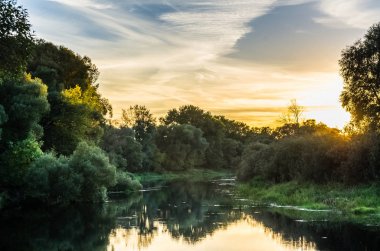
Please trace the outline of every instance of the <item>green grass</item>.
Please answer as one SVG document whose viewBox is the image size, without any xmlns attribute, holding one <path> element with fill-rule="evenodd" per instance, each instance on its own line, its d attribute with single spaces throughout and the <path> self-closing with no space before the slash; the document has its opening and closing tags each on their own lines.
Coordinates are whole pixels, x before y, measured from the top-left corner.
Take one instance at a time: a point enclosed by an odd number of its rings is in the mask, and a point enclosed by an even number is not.
<svg viewBox="0 0 380 251">
<path fill-rule="evenodd" d="M 248 183 L 238 185 L 238 191 L 241 195 L 250 199 L 260 204 L 269 204 L 274 203 L 280 205 L 289 205 L 296 206 L 308 209 L 331 209 L 340 211 L 345 214 L 362 215 L 369 215 L 380 216 L 380 184 L 376 184 L 360 185 L 351 187 L 340 184 L 333 184 L 319 185 L 307 183 L 299 183 L 294 181 L 285 183 L 273 184 L 256 179 Z"/>
<path fill-rule="evenodd" d="M 233 173 L 227 170 L 218 170 L 196 169 L 190 169 L 192 170 L 173 172 L 173 171 L 161 173 L 154 172 L 136 173 L 134 174 L 137 180 L 139 180 L 142 184 L 152 182 L 164 182 L 180 180 L 186 180 L 195 182 L 200 181 L 208 181 L 214 179 L 226 177 L 233 176 Z"/>
</svg>

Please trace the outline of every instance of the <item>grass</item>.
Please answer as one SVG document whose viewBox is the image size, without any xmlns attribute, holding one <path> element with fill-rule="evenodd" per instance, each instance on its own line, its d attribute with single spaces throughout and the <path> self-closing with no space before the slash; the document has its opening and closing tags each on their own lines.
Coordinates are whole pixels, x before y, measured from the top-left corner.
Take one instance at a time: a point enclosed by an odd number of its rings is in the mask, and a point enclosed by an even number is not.
<svg viewBox="0 0 380 251">
<path fill-rule="evenodd" d="M 162 173 L 154 172 L 136 173 L 134 174 L 137 180 L 139 180 L 142 184 L 146 183 L 155 182 L 163 182 L 181 180 L 186 180 L 195 182 L 200 181 L 208 181 L 214 179 L 226 177 L 233 176 L 233 173 L 227 170 L 218 170 L 196 169 L 193 169 L 185 171 L 176 171 L 178 172 L 171 171 Z"/>
<path fill-rule="evenodd" d="M 269 204 L 274 203 L 280 205 L 289 205 L 296 206 L 308 209 L 332 209 L 337 210 L 345 214 L 360 215 L 372 215 L 380 217 L 380 184 L 359 185 L 351 187 L 340 184 L 333 184 L 319 185 L 308 183 L 290 182 L 277 184 L 273 184 L 256 179 L 248 183 L 238 185 L 238 191 L 241 195 L 250 199 L 260 204 Z"/>
</svg>

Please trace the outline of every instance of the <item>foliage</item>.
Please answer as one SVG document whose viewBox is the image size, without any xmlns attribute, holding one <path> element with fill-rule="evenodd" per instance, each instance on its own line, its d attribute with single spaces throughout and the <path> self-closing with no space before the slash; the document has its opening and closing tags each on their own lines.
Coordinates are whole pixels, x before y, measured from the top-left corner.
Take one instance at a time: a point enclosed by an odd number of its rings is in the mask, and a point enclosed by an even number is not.
<svg viewBox="0 0 380 251">
<path fill-rule="evenodd" d="M 109 189 L 112 191 L 122 192 L 126 193 L 142 189 L 142 186 L 138 180 L 133 179 L 133 176 L 129 173 L 124 171 L 118 170 L 117 169 L 116 176 L 116 184 L 112 187 Z"/>
<path fill-rule="evenodd" d="M 28 56 L 29 56 L 33 38 L 31 30 L 30 31 L 31 26 L 28 20 L 28 14 L 26 10 L 16 4 L 16 1 L 12 0 L 1 0 L 0 3 L 0 76 L 8 73 L 11 74 L 17 74 L 22 73 L 22 69 L 25 67 Z"/>
<path fill-rule="evenodd" d="M 73 201 L 78 201 L 80 193 L 81 185 L 83 181 L 79 174 L 75 173 L 73 168 L 69 167 L 67 159 L 63 157 L 59 158 L 50 153 L 49 153 L 42 156 L 34 162 L 32 164 L 25 177 L 26 189 L 26 197 L 29 199 L 38 200 L 50 204 L 67 204 Z"/>
<path fill-rule="evenodd" d="M 223 168 L 225 165 L 223 158 L 222 146 L 224 135 L 222 122 L 212 116 L 210 112 L 206 112 L 198 107 L 191 105 L 187 105 L 185 106 L 181 106 L 178 110 L 176 109 L 169 110 L 166 116 L 161 119 L 162 123 L 166 125 L 175 124 L 189 124 L 198 128 L 203 131 L 203 135 L 209 144 L 205 154 L 205 162 L 204 167 L 209 168 Z"/>
<path fill-rule="evenodd" d="M 349 143 L 346 147 L 346 153 L 347 151 L 346 157 L 342 162 L 340 168 L 340 173 L 343 180 L 347 183 L 356 183 L 365 182 L 380 181 L 380 137 L 379 133 L 372 132 L 368 132 L 368 133 L 360 135 L 353 136 Z"/>
<path fill-rule="evenodd" d="M 205 151 L 209 145 L 204 137 L 203 139 L 203 134 L 201 130 L 191 125 L 177 125 L 173 124 L 168 126 L 159 126 L 157 136 L 158 148 L 166 155 L 162 164 L 165 170 L 185 170 L 199 167 L 203 164 Z"/>
<path fill-rule="evenodd" d="M 349 112 L 351 113 L 353 121 L 358 127 L 367 126 L 379 129 L 380 113 L 380 41 L 380 22 L 370 27 L 363 39 L 358 41 L 353 45 L 343 50 L 340 62 L 341 74 L 344 80 L 344 89 L 341 94 L 341 99 L 343 107 Z"/>
<path fill-rule="evenodd" d="M 6 148 L 6 142 L 13 142 L 27 138 L 32 133 L 38 137 L 42 135 L 42 130 L 38 123 L 42 117 L 49 109 L 49 104 L 47 98 L 47 87 L 38 79 L 33 79 L 28 75 L 21 79 L 17 78 L 13 79 L 3 79 L 3 82 L 0 86 L 0 101 L 4 111 L 7 116 L 7 121 L 3 123 L 2 127 L 3 133 L 2 139 L 0 143 L 0 152 Z"/>
<path fill-rule="evenodd" d="M 78 86 L 84 91 L 89 87 L 94 85 L 99 75 L 99 72 L 96 66 L 92 63 L 90 58 L 85 56 L 83 57 L 77 54 L 71 50 L 63 46 L 57 46 L 43 40 L 37 40 L 33 48 L 33 52 L 29 61 L 27 69 L 33 76 L 41 79 L 49 86 L 49 92 L 58 92 Z"/>
<path fill-rule="evenodd" d="M 8 187 L 17 187 L 23 185 L 23 180 L 26 173 L 29 167 L 32 162 L 40 157 L 43 153 L 40 148 L 40 145 L 32 135 L 27 138 L 16 142 L 8 142 L 7 150 L 3 152 L 0 156 L 0 185 Z"/>
<path fill-rule="evenodd" d="M 134 130 L 136 140 L 140 143 L 142 147 L 143 157 L 143 161 L 142 165 L 145 170 L 154 170 L 160 167 L 163 159 L 163 155 L 162 154 L 157 147 L 155 142 L 156 128 L 156 120 L 148 109 L 144 106 L 134 105 L 136 106 L 131 106 L 126 110 L 122 110 L 122 127 L 129 127 Z"/>
<path fill-rule="evenodd" d="M 83 142 L 78 145 L 78 146 L 71 157 L 69 161 L 69 166 L 75 170 L 80 176 L 83 181 L 81 188 L 80 196 L 81 200 L 86 201 L 104 201 L 106 197 L 106 188 L 115 185 L 116 180 L 116 167 L 109 163 L 109 160 L 105 153 L 99 148 L 94 146 L 91 146 Z"/>
<path fill-rule="evenodd" d="M 89 202 L 100 202 L 105 200 L 107 196 L 107 188 L 118 191 L 122 190 L 124 192 L 141 189 L 141 185 L 138 181 L 133 179 L 132 175 L 121 170 L 117 170 L 114 166 L 110 164 L 106 155 L 97 147 L 88 145 L 85 143 L 80 143 L 72 156 L 68 158 L 62 156 L 58 158 L 53 153 L 48 153 L 41 156 L 32 163 L 27 171 L 24 179 L 26 188 L 25 193 L 26 198 L 30 200 L 36 200 L 48 204 L 68 204 L 72 202 L 86 201 Z"/>
<path fill-rule="evenodd" d="M 346 214 L 380 213 L 380 203 L 379 196 L 380 188 L 378 184 L 368 184 L 355 187 L 334 183 L 320 185 L 306 182 L 298 182 L 294 181 L 276 184 L 256 179 L 248 183 L 239 185 L 238 190 L 241 195 L 252 199 L 257 203 L 263 204 L 290 205 L 303 208 L 312 209 L 337 209 Z"/>
<path fill-rule="evenodd" d="M 49 102 L 53 104 L 50 114 L 43 119 L 43 123 L 45 131 L 44 144 L 44 149 L 54 149 L 56 152 L 67 155 L 71 154 L 77 146 L 79 142 L 83 141 L 97 143 L 99 142 L 103 133 L 102 125 L 105 123 L 104 116 L 106 112 L 101 104 L 102 100 L 99 94 L 90 86 L 85 92 L 78 85 L 74 88 L 65 90 L 60 93 L 55 93 L 49 94 Z"/>
<path fill-rule="evenodd" d="M 253 142 L 255 143 L 248 144 L 244 149 L 241 160 L 238 166 L 237 174 L 238 180 L 248 180 L 252 178 L 252 177 L 256 177 L 263 174 L 268 168 L 270 164 L 270 160 L 273 154 L 273 150 L 271 146 L 263 143 L 257 142 Z"/>
<path fill-rule="evenodd" d="M 99 73 L 96 67 L 87 56 L 83 57 L 62 46 L 57 46 L 39 39 L 35 44 L 33 53 L 27 69 L 33 76 L 41 78 L 48 87 L 48 98 L 51 108 L 50 114 L 45 115 L 41 123 L 45 132 L 43 140 L 45 144 L 43 147 L 46 150 L 54 149 L 57 153 L 68 155 L 72 153 L 79 142 L 83 141 L 95 143 L 98 143 L 102 135 L 102 127 L 105 123 L 105 117 L 107 114 L 112 116 L 112 109 L 107 99 L 103 98 L 99 92 L 96 83 Z"/>
<path fill-rule="evenodd" d="M 135 171 L 139 171 L 143 169 L 143 157 L 144 157 L 141 144 L 135 139 L 135 135 L 133 129 L 123 127 L 119 128 L 109 126 L 105 128 L 105 130 L 101 144 L 103 150 L 107 152 L 110 158 L 110 161 L 121 170 Z"/>
<path fill-rule="evenodd" d="M 243 153 L 242 161 L 239 166 L 238 175 L 239 178 L 245 180 L 258 176 L 276 182 L 281 182 L 295 180 L 305 180 L 320 183 L 339 180 L 340 165 L 347 156 L 345 149 L 347 143 L 345 137 L 338 133 L 339 131 L 329 128 L 322 124 L 316 124 L 315 121 L 306 121 L 290 135 L 283 136 L 268 144 L 264 144 L 259 142 L 247 145 Z"/>
</svg>

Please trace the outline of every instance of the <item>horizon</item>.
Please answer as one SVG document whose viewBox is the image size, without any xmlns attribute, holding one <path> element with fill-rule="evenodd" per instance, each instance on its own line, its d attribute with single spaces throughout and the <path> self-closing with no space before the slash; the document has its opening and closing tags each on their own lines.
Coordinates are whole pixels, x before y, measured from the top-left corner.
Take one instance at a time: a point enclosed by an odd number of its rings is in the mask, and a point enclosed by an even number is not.
<svg viewBox="0 0 380 251">
<path fill-rule="evenodd" d="M 338 61 L 342 50 L 362 37 L 371 24 L 379 21 L 380 4 L 374 0 L 362 1 L 318 0 L 256 1 L 242 0 L 234 3 L 224 0 L 213 0 L 205 2 L 199 0 L 183 1 L 167 1 L 151 0 L 122 2 L 115 0 L 108 1 L 96 0 L 44 0 L 30 1 L 17 1 L 28 11 L 35 36 L 72 49 L 81 56 L 88 55 L 100 70 L 100 90 L 104 97 L 109 99 L 114 109 L 115 119 L 119 117 L 122 109 L 134 104 L 145 105 L 157 116 L 162 116 L 170 109 L 189 104 L 195 105 L 216 115 L 221 115 L 255 126 L 274 126 L 291 99 L 296 99 L 299 104 L 305 107 L 305 118 L 315 119 L 332 127 L 342 128 L 349 120 L 349 115 L 341 106 L 339 98 L 343 83 L 339 73 Z"/>
</svg>

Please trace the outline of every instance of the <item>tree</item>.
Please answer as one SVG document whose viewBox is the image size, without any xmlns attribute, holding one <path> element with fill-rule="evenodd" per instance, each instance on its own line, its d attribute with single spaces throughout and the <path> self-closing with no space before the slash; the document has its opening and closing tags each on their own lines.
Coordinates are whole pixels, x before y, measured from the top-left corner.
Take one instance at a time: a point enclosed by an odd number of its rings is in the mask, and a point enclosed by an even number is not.
<svg viewBox="0 0 380 251">
<path fill-rule="evenodd" d="M 349 112 L 351 113 L 353 122 L 358 126 L 367 126 L 374 127 L 378 129 L 380 125 L 379 120 L 380 122 L 380 22 L 370 27 L 363 39 L 359 40 L 349 47 L 342 51 L 341 58 L 339 62 L 340 67 L 340 71 L 344 81 L 344 88 L 340 96 L 343 107 Z"/>
<path fill-rule="evenodd" d="M 156 124 L 156 120 L 150 112 L 145 106 L 135 105 L 136 106 L 131 106 L 126 110 L 122 108 L 122 119 L 123 127 L 130 127 L 135 131 L 136 135 L 136 139 L 141 143 L 149 138 L 152 133 L 154 132 Z"/>
<path fill-rule="evenodd" d="M 165 153 L 165 158 L 163 164 L 163 169 L 176 170 L 187 170 L 196 167 L 198 167 L 203 164 L 205 151 L 208 146 L 207 140 L 203 137 L 203 133 L 200 129 L 188 124 L 179 125 L 175 124 L 167 126 L 160 126 L 158 129 L 157 140 L 157 144 L 161 152 Z"/>
<path fill-rule="evenodd" d="M 290 102 L 289 106 L 287 108 L 287 112 L 282 115 L 281 120 L 284 124 L 294 124 L 299 125 L 302 119 L 302 115 L 304 111 L 304 107 L 298 105 L 296 99 L 292 99 Z"/>
<path fill-rule="evenodd" d="M 53 104 L 50 113 L 42 121 L 45 130 L 44 141 L 44 149 L 53 149 L 61 154 L 70 155 L 74 150 L 80 141 L 100 143 L 99 142 L 103 133 L 102 127 L 105 123 L 104 115 L 108 112 L 103 103 L 102 105 L 103 100 L 93 87 L 91 86 L 84 91 L 78 86 L 76 87 L 62 91 L 61 93 L 54 92 L 49 95 L 49 100 Z"/>
<path fill-rule="evenodd" d="M 33 37 L 30 29 L 31 26 L 28 20 L 28 12 L 20 6 L 17 6 L 16 1 L 12 0 L 0 0 L 0 76 L 8 72 L 12 74 L 15 73 L 20 73 L 25 66 L 31 49 Z"/>
<path fill-rule="evenodd" d="M 69 161 L 69 166 L 76 171 L 80 176 L 82 180 L 80 196 L 80 199 L 84 201 L 95 202 L 105 201 L 107 194 L 107 188 L 112 186 L 116 184 L 116 167 L 109 163 L 109 159 L 103 151 L 99 148 L 95 146 L 91 146 L 83 142 L 78 145 L 78 146 L 71 157 Z"/>
<path fill-rule="evenodd" d="M 209 144 L 209 146 L 206 150 L 205 167 L 210 168 L 219 168 L 226 167 L 226 165 L 223 154 L 223 139 L 225 138 L 225 134 L 223 122 L 219 119 L 212 116 L 210 112 L 207 112 L 193 105 L 186 105 L 178 108 L 178 110 L 176 109 L 169 110 L 166 116 L 160 120 L 166 125 L 175 124 L 189 124 L 194 126 L 202 130 L 203 136 Z"/>
<path fill-rule="evenodd" d="M 49 110 L 49 104 L 47 98 L 47 87 L 38 79 L 32 79 L 29 74 L 21 78 L 3 79 L 3 82 L 0 86 L 0 104 L 3 108 L 3 115 L 0 115 L 3 119 L 2 132 L 2 139 L 0 142 L 0 152 L 6 148 L 7 143 L 26 139 L 31 133 L 38 139 L 42 136 L 43 132 L 39 123 L 44 114 L 46 114 Z"/>
<path fill-rule="evenodd" d="M 48 87 L 48 98 L 51 108 L 50 113 L 43 117 L 41 123 L 45 132 L 43 140 L 44 142 L 44 150 L 54 149 L 57 153 L 67 155 L 72 153 L 76 147 L 78 143 L 82 141 L 98 143 L 102 135 L 102 127 L 105 123 L 105 117 L 108 113 L 112 117 L 112 108 L 107 99 L 103 98 L 100 94 L 96 83 L 99 73 L 96 67 L 88 57 L 79 55 L 67 48 L 62 46 L 57 46 L 53 44 L 39 39 L 35 44 L 33 52 L 28 64 L 27 70 L 32 76 L 40 78 Z"/>
<path fill-rule="evenodd" d="M 28 64 L 27 71 L 31 73 L 35 77 L 42 79 L 49 87 L 49 92 L 62 91 L 62 90 L 74 88 L 78 86 L 85 92 L 89 86 L 96 86 L 95 84 L 99 76 L 99 72 L 96 66 L 92 63 L 90 58 L 86 56 L 82 57 L 71 50 L 63 46 L 57 46 L 49 42 L 42 40 L 38 40 L 34 45 L 32 54 Z"/>
<path fill-rule="evenodd" d="M 162 160 L 162 155 L 159 151 L 154 141 L 156 133 L 156 120 L 151 113 L 145 106 L 135 105 L 136 106 L 131 106 L 127 109 L 122 111 L 122 127 L 129 127 L 133 129 L 135 133 L 135 137 L 137 141 L 141 144 L 142 148 L 143 156 L 143 168 L 146 170 L 151 170 L 155 169 L 159 167 Z"/>
<path fill-rule="evenodd" d="M 137 171 L 142 170 L 143 166 L 143 156 L 142 147 L 140 143 L 136 141 L 134 132 L 132 129 L 124 127 L 120 128 L 116 128 L 111 126 L 106 126 L 104 134 L 101 143 L 102 149 L 107 152 L 110 158 L 111 163 L 118 167 L 120 169 L 126 171 Z"/>
</svg>

